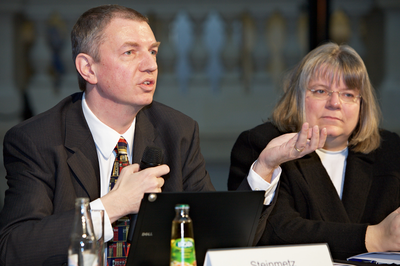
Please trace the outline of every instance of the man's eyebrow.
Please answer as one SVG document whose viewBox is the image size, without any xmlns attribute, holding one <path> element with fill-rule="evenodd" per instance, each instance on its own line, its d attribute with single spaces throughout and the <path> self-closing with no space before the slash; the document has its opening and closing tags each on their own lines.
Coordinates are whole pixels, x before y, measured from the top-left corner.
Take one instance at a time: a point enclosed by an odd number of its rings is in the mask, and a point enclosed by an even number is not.
<svg viewBox="0 0 400 266">
<path fill-rule="evenodd" d="M 137 47 L 140 45 L 136 42 L 126 42 L 121 46 L 124 47 Z"/>
<path fill-rule="evenodd" d="M 126 42 L 121 46 L 124 47 L 136 47 L 141 46 L 136 42 Z M 153 48 L 156 48 L 160 46 L 161 42 L 156 42 L 150 45 L 152 46 L 149 47 Z"/>
<path fill-rule="evenodd" d="M 157 48 L 160 46 L 161 42 L 155 42 L 155 43 L 151 45 L 152 46 L 150 47 Z"/>
</svg>

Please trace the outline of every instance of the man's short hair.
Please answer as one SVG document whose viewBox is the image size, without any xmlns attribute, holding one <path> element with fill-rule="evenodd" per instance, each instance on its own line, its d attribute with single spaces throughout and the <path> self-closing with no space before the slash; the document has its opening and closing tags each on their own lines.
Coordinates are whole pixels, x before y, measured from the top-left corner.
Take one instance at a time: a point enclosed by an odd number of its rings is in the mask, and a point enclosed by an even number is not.
<svg viewBox="0 0 400 266">
<path fill-rule="evenodd" d="M 113 18 L 120 18 L 146 22 L 148 23 L 148 18 L 133 9 L 118 5 L 103 5 L 90 9 L 82 14 L 75 24 L 71 32 L 72 56 L 73 62 L 75 63 L 76 58 L 79 53 L 85 53 L 92 57 L 96 63 L 100 61 L 99 47 L 104 41 L 104 30 Z M 86 87 L 86 81 L 78 72 L 78 78 L 79 86 L 82 91 L 85 91 Z"/>
</svg>

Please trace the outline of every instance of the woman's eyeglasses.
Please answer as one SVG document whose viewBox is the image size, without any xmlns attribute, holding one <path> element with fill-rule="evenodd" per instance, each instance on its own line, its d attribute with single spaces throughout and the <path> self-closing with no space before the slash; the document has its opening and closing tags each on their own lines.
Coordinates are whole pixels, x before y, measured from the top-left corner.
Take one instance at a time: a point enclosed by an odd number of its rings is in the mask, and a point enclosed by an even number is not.
<svg viewBox="0 0 400 266">
<path fill-rule="evenodd" d="M 331 91 L 324 89 L 308 89 L 311 93 L 314 98 L 316 99 L 325 100 L 329 99 L 332 95 L 334 93 L 338 93 L 339 98 L 344 102 L 349 103 L 355 103 L 359 97 L 360 99 L 361 97 L 361 95 L 354 95 L 356 94 L 352 91 L 341 91 L 343 92 L 335 91 Z"/>
</svg>

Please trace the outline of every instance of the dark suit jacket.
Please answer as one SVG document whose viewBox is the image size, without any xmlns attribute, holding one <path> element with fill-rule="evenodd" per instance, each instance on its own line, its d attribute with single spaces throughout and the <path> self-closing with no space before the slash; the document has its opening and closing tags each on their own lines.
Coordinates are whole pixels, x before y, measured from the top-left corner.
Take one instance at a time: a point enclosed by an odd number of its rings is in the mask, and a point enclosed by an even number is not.
<svg viewBox="0 0 400 266">
<path fill-rule="evenodd" d="M 6 191 L 4 207 L 0 215 L 0 265 L 60 265 L 66 262 L 69 239 L 74 213 L 75 197 L 87 197 L 92 201 L 100 197 L 99 168 L 95 144 L 83 114 L 81 106 L 82 93 L 77 93 L 61 101 L 57 106 L 18 125 L 8 131 L 4 139 L 4 163 L 6 168 L 9 189 Z M 205 167 L 205 162 L 199 147 L 198 123 L 181 113 L 157 102 L 153 102 L 138 113 L 135 132 L 133 161 L 138 164 L 147 145 L 153 145 L 162 148 L 164 152 L 164 162 L 170 166 L 170 173 L 166 176 L 163 191 L 204 191 L 215 190 Z"/>
<path fill-rule="evenodd" d="M 366 252 L 365 243 L 365 237 L 366 229 L 369 224 L 377 224 L 400 205 L 400 139 L 397 134 L 381 130 L 382 142 L 380 148 L 368 154 L 354 153 L 349 146 L 342 201 L 339 197 L 329 177 L 318 156 L 315 152 L 298 159 L 282 164 L 282 172 L 277 201 L 267 221 L 265 231 L 258 244 L 263 245 L 312 243 L 328 243 L 333 257 L 337 259 L 343 259 L 355 254 Z M 235 144 L 232 151 L 232 158 L 228 186 L 231 190 L 238 187 L 242 180 L 246 176 L 250 166 L 269 142 L 274 138 L 282 134 L 270 123 L 265 123 L 242 133 Z"/>
</svg>

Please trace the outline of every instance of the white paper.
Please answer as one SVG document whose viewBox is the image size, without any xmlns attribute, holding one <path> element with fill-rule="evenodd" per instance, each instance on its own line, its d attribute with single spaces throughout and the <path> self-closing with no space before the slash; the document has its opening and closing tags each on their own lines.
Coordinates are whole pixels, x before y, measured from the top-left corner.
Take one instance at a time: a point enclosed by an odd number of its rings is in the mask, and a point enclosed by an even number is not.
<svg viewBox="0 0 400 266">
<path fill-rule="evenodd" d="M 206 258 L 203 266 L 241 266 L 245 265 L 254 266 L 268 266 L 272 265 L 287 266 L 331 266 L 333 265 L 330 253 L 327 244 L 309 244 L 305 245 L 277 246 L 228 249 L 219 249 L 209 250 L 206 254 Z"/>
</svg>

